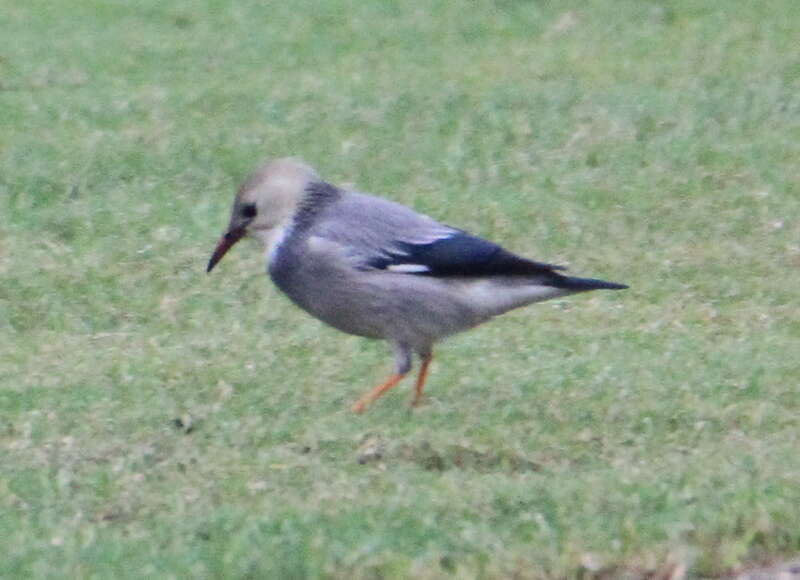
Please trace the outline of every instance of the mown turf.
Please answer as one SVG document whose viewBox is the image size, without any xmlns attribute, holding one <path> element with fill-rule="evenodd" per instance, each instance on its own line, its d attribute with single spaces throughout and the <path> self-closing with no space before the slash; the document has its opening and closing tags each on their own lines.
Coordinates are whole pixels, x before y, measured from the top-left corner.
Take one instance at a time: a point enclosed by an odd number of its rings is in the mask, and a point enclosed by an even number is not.
<svg viewBox="0 0 800 580">
<path fill-rule="evenodd" d="M 89 1 L 57 2 L 0 0 L 0 543 L 1 577 L 536 578 L 710 576 L 800 552 L 800 487 L 797 290 L 800 284 L 800 62 L 797 50 L 800 4 L 793 0 L 767 2 L 637 1 L 355 2 Z M 383 194 L 535 258 L 569 264 L 575 273 L 629 283 L 626 293 L 598 293 L 537 305 L 450 340 L 438 349 L 424 407 L 408 412 L 409 386 L 400 387 L 359 418 L 347 406 L 390 369 L 385 347 L 327 329 L 295 308 L 269 285 L 255 245 L 238 246 L 210 277 L 203 272 L 236 185 L 262 158 L 292 154 L 303 157 L 332 181 Z"/>
</svg>

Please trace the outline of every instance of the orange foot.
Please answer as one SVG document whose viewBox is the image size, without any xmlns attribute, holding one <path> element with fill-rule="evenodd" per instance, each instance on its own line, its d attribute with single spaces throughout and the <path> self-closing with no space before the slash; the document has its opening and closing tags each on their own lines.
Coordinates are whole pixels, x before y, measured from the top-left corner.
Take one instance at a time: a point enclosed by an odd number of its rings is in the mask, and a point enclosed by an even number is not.
<svg viewBox="0 0 800 580">
<path fill-rule="evenodd" d="M 418 407 L 422 401 L 423 390 L 427 375 L 429 366 L 432 360 L 432 354 L 423 359 L 417 379 L 415 387 L 415 393 L 410 405 L 413 407 Z"/>
<path fill-rule="evenodd" d="M 398 374 L 394 374 L 385 382 L 375 387 L 364 395 L 351 406 L 351 411 L 355 413 L 361 413 L 365 411 L 368 405 L 381 396 L 390 389 L 400 382 L 405 375 Z"/>
</svg>

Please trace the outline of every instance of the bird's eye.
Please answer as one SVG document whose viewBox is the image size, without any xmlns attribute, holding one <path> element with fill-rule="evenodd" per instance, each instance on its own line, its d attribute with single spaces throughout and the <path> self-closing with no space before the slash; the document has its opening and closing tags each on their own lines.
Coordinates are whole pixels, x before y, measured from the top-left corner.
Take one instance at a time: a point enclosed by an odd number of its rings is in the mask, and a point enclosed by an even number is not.
<svg viewBox="0 0 800 580">
<path fill-rule="evenodd" d="M 243 217 L 250 219 L 254 218 L 257 214 L 256 204 L 252 203 L 244 204 L 241 211 Z"/>
</svg>

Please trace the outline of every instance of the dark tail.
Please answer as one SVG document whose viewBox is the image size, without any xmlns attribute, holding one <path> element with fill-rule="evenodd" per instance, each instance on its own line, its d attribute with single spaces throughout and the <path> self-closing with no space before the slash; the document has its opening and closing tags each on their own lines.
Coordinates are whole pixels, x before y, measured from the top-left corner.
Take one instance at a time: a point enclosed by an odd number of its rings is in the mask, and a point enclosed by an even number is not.
<svg viewBox="0 0 800 580">
<path fill-rule="evenodd" d="M 558 275 L 558 277 L 552 284 L 552 286 L 576 292 L 588 291 L 600 289 L 620 290 L 628 288 L 627 285 L 615 283 L 597 279 L 573 277 Z"/>
</svg>

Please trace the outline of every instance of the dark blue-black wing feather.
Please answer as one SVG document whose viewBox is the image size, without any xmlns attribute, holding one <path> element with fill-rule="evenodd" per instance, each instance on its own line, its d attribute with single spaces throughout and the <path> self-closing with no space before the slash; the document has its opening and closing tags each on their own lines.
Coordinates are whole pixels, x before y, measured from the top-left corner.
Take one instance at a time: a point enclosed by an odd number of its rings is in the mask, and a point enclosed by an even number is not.
<svg viewBox="0 0 800 580">
<path fill-rule="evenodd" d="M 373 268 L 400 271 L 411 274 L 438 277 L 472 277 L 505 275 L 514 276 L 555 275 L 554 270 L 564 269 L 560 266 L 533 261 L 518 256 L 493 243 L 462 231 L 457 231 L 451 235 L 428 243 L 395 242 L 396 251 L 389 251 L 370 260 L 368 266 Z"/>
</svg>

